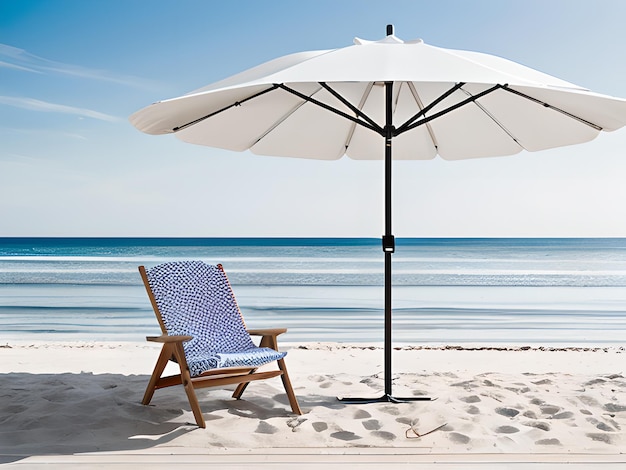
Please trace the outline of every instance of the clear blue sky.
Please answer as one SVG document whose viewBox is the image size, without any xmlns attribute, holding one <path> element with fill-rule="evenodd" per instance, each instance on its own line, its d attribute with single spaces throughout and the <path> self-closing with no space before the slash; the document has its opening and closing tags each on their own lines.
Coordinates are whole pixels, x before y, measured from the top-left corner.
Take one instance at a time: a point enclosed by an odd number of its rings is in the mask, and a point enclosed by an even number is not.
<svg viewBox="0 0 626 470">
<path fill-rule="evenodd" d="M 48 1 L 0 0 L 0 236 L 348 236 L 379 237 L 383 231 L 383 162 L 357 162 L 347 158 L 331 162 L 253 156 L 185 144 L 172 136 L 147 136 L 134 129 L 126 119 L 131 113 L 157 100 L 177 96 L 267 60 L 297 51 L 350 46 L 354 36 L 372 40 L 384 37 L 386 24 L 394 24 L 397 37 L 407 40 L 418 38 L 437 46 L 480 51 L 502 56 L 601 93 L 626 97 L 626 2 L 621 0 L 421 1 L 319 0 L 315 1 L 65 0 Z M 583 145 L 510 157 L 450 162 L 439 160 L 396 163 L 394 185 L 394 232 L 397 237 L 518 236 L 626 236 L 626 128 Z"/>
</svg>

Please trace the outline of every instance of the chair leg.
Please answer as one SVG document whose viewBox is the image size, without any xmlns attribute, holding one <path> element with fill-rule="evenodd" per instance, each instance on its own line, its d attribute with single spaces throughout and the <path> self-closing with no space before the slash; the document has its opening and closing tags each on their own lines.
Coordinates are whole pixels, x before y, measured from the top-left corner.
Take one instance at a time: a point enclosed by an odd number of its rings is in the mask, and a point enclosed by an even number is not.
<svg viewBox="0 0 626 470">
<path fill-rule="evenodd" d="M 278 351 L 276 336 L 272 335 L 264 335 L 261 339 L 259 347 L 268 347 Z M 240 399 L 250 382 L 246 382 L 238 385 L 233 393 L 232 397 L 236 399 Z"/>
<path fill-rule="evenodd" d="M 268 347 L 278 351 L 276 337 L 273 335 L 264 335 L 261 339 L 259 347 Z M 232 396 L 232 397 L 236 399 L 240 399 L 250 382 L 245 382 L 239 384 L 236 388 Z"/>
<path fill-rule="evenodd" d="M 240 383 L 236 388 L 232 395 L 232 398 L 239 399 L 240 399 L 250 382 L 246 382 L 244 383 Z"/>
<path fill-rule="evenodd" d="M 186 360 L 182 344 L 176 343 L 174 349 L 174 353 L 180 367 L 182 382 L 198 427 L 205 428 L 206 426 L 199 403 L 197 399 Z"/>
<path fill-rule="evenodd" d="M 288 374 L 284 359 L 277 360 L 279 368 L 283 373 L 281 377 L 290 405 L 294 414 L 303 415 L 292 387 Z M 278 343 L 276 335 L 264 335 L 261 340 L 259 346 L 262 347 L 268 347 L 278 351 Z M 236 389 L 235 393 L 239 392 L 239 397 L 243 392 L 248 384 L 242 384 Z"/>
<path fill-rule="evenodd" d="M 142 402 L 143 405 L 148 405 L 152 398 L 156 389 L 156 385 L 161 377 L 162 374 L 172 354 L 172 349 L 170 344 L 164 344 L 162 348 L 158 359 L 151 377 L 146 389 Z"/>
<path fill-rule="evenodd" d="M 279 368 L 284 372 L 281 376 L 282 381 L 293 412 L 293 413 L 299 415 L 303 415 L 292 387 L 288 374 L 286 366 L 283 358 L 278 361 Z"/>
</svg>

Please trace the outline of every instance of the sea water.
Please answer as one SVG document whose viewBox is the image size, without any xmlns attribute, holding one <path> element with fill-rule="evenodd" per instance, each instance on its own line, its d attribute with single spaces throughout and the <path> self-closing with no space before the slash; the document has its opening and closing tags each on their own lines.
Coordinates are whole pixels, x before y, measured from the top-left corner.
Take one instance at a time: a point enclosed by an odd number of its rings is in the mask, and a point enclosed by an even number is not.
<svg viewBox="0 0 626 470">
<path fill-rule="evenodd" d="M 290 330 L 280 339 L 290 342 L 328 342 L 379 343 L 383 341 L 384 262 L 380 239 L 264 239 L 0 238 L 0 343 L 13 340 L 72 341 L 143 341 L 146 336 L 160 333 L 137 269 L 140 264 L 149 267 L 168 261 L 196 259 L 224 265 L 249 328 L 285 327 Z M 462 344 L 603 345 L 626 345 L 626 239 L 398 239 L 393 259 L 393 343 L 416 345 Z"/>
</svg>

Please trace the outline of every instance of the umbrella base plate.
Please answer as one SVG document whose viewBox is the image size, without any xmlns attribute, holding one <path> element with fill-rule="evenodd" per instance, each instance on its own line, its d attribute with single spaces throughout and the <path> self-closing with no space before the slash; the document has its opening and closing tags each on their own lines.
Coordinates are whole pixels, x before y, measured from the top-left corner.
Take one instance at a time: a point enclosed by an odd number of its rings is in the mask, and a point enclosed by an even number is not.
<svg viewBox="0 0 626 470">
<path fill-rule="evenodd" d="M 389 394 L 385 394 L 379 397 L 365 397 L 361 398 L 353 397 L 338 397 L 338 401 L 347 404 L 358 404 L 381 403 L 408 403 L 418 401 L 432 401 L 436 400 L 436 398 L 424 396 L 406 397 L 395 397 Z"/>
</svg>

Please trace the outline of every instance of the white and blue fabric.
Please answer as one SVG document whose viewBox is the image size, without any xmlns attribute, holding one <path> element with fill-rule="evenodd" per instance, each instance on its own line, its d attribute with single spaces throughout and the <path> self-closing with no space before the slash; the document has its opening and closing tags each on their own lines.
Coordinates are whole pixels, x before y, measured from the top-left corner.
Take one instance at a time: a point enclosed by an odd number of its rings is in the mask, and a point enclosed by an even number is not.
<svg viewBox="0 0 626 470">
<path fill-rule="evenodd" d="M 192 377 L 197 376 L 210 369 L 229 367 L 257 367 L 284 357 L 287 352 L 279 352 L 274 349 L 256 346 L 247 331 L 226 274 L 219 267 L 206 264 L 200 261 L 165 262 L 146 271 L 147 277 L 165 326 L 168 335 L 188 335 L 194 338 L 182 344 Z"/>
</svg>

